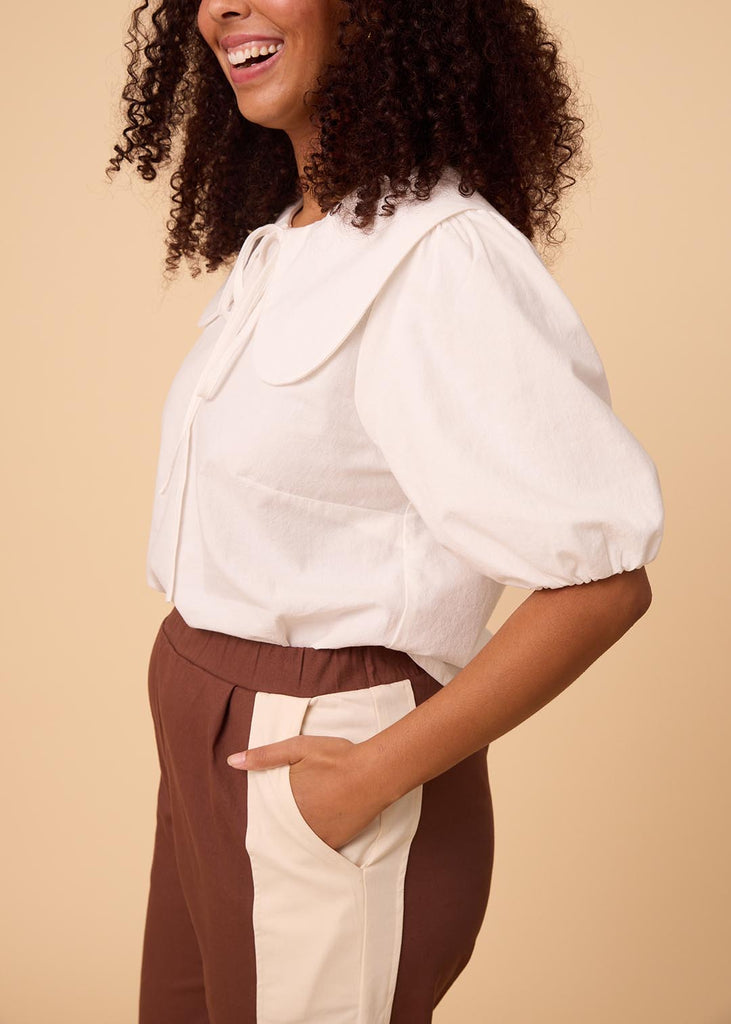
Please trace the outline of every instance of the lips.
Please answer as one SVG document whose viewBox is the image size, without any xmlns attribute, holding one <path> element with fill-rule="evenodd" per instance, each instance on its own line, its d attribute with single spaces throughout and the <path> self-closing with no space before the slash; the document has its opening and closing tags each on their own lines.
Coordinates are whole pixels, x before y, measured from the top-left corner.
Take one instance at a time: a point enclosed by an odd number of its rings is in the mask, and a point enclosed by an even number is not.
<svg viewBox="0 0 731 1024">
<path fill-rule="evenodd" d="M 245 44 L 256 42 L 261 42 L 267 44 L 285 42 L 281 37 L 271 37 L 260 35 L 239 33 L 230 35 L 223 37 L 220 41 L 220 46 L 225 50 L 233 49 Z"/>
<path fill-rule="evenodd" d="M 226 62 L 228 66 L 228 74 L 234 86 L 257 82 L 263 77 L 268 76 L 281 59 L 286 50 L 286 45 L 282 41 L 277 50 L 262 61 L 257 61 L 247 66 L 242 64 L 236 65 L 231 64 L 230 57 L 232 53 L 231 49 L 226 51 Z M 245 44 L 238 49 L 244 49 L 249 44 Z"/>
</svg>

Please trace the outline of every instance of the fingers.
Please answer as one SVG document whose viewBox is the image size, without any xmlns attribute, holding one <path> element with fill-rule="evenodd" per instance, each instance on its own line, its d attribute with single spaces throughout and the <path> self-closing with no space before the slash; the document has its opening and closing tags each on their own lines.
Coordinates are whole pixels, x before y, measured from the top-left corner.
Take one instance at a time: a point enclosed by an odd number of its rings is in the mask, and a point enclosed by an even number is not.
<svg viewBox="0 0 731 1024">
<path fill-rule="evenodd" d="M 249 770 L 261 770 L 294 763 L 302 758 L 303 754 L 302 748 L 304 737 L 299 735 L 262 746 L 231 754 L 226 760 L 231 767 Z"/>
</svg>

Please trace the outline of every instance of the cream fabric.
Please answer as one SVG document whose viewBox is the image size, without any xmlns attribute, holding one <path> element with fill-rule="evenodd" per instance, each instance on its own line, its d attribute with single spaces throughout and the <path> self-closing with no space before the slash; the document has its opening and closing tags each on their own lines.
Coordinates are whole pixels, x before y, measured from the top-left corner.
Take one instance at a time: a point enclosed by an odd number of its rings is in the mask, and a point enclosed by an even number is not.
<svg viewBox="0 0 731 1024">
<path fill-rule="evenodd" d="M 480 195 L 461 197 L 450 169 L 428 201 L 412 200 L 365 233 L 349 225 L 351 204 L 303 229 L 289 227 L 296 203 L 248 236 L 225 283 L 216 291 L 199 320 L 202 333 L 177 372 L 165 402 L 147 564 L 147 582 L 173 602 L 190 625 L 279 644 L 317 648 L 375 644 L 403 649 L 444 685 L 490 640 L 485 624 L 506 584 L 535 590 L 584 583 L 647 564 L 657 556 L 664 531 L 664 508 L 656 466 L 639 441 L 614 413 L 602 361 L 580 317 L 529 241 Z"/>
<path fill-rule="evenodd" d="M 397 978 L 403 929 L 405 876 L 410 849 L 420 820 L 423 786 L 417 786 L 390 805 L 364 830 L 337 851 L 320 839 L 299 811 L 290 782 L 290 765 L 286 764 L 269 770 L 246 772 L 247 796 L 246 848 L 251 862 L 255 896 L 253 907 L 257 987 L 257 1024 L 287 1024 L 296 1020 L 325 1024 L 385 1024 L 390 1018 Z M 261 691 L 256 694 L 248 745 L 253 748 L 298 734 L 333 735 L 360 742 L 389 727 L 416 707 L 411 682 L 404 680 L 309 698 Z"/>
</svg>

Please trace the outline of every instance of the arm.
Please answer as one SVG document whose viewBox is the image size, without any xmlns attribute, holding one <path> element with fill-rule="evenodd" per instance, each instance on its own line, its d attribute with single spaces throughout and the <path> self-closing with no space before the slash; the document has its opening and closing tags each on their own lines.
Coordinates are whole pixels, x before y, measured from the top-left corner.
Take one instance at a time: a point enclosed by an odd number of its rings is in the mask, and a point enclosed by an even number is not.
<svg viewBox="0 0 731 1024">
<path fill-rule="evenodd" d="M 520 724 L 562 692 L 626 632 L 648 610 L 653 594 L 644 567 L 594 582 L 533 592 L 504 623 L 475 658 L 436 694 L 394 724 L 352 749 L 356 770 L 369 789 L 378 793 L 380 804 L 385 807 L 416 786 L 431 779 Z"/>
</svg>

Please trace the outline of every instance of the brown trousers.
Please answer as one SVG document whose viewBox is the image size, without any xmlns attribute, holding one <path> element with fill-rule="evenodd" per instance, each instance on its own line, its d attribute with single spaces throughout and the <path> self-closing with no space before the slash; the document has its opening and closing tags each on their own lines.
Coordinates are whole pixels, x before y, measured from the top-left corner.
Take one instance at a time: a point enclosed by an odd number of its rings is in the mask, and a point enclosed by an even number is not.
<svg viewBox="0 0 731 1024">
<path fill-rule="evenodd" d="M 440 684 L 403 652 L 375 645 L 324 649 L 281 646 L 188 626 L 175 607 L 162 622 L 149 661 L 149 696 L 160 766 L 157 817 L 141 969 L 139 1024 L 430 1024 L 433 1009 L 468 963 L 486 912 L 493 864 L 494 833 L 486 747 L 392 803 L 367 828 L 338 851 L 324 843 L 300 813 L 289 784 L 289 765 L 247 773 L 226 764 L 228 754 L 302 733 L 345 736 L 356 743 L 387 727 L 440 690 Z"/>
</svg>

